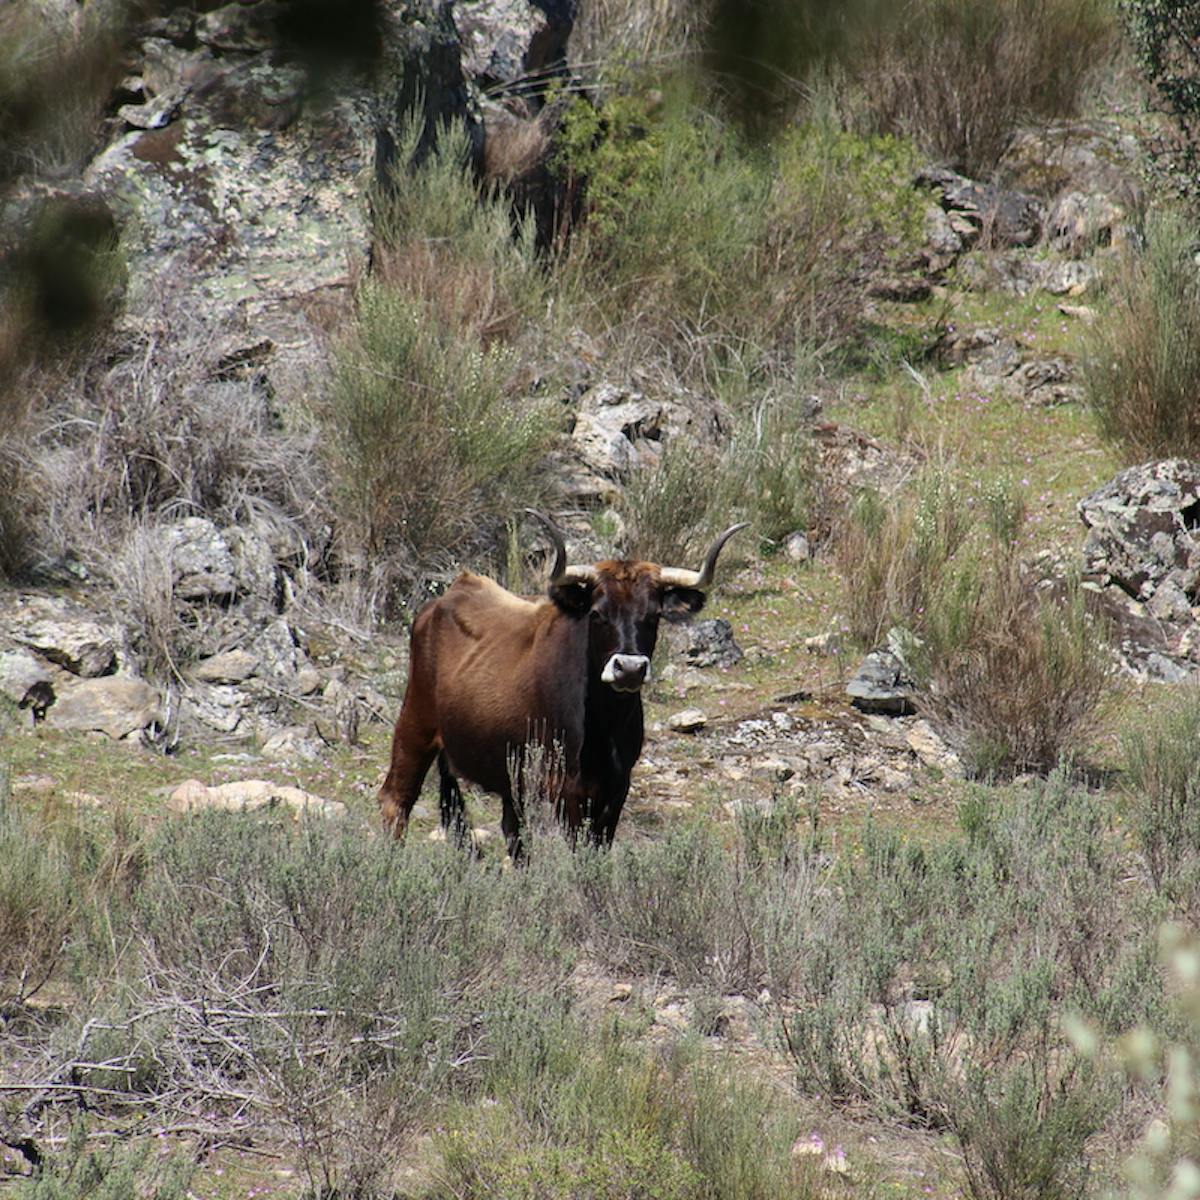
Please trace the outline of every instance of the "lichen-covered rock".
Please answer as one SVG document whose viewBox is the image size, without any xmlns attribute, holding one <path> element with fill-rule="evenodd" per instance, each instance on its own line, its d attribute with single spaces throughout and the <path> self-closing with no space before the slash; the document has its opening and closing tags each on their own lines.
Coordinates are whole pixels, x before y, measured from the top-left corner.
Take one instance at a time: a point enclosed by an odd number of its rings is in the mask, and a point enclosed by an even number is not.
<svg viewBox="0 0 1200 1200">
<path fill-rule="evenodd" d="M 894 630 L 889 632 L 888 645 L 874 649 L 864 657 L 845 689 L 851 703 L 862 712 L 889 715 L 908 715 L 914 711 L 915 683 L 901 653 L 903 639 Z"/>
<path fill-rule="evenodd" d="M 118 666 L 118 637 L 115 631 L 102 625 L 91 612 L 64 598 L 38 595 L 12 594 L 0 608 L 0 634 L 35 651 L 44 658 L 81 677 L 90 678 L 112 673 Z"/>
<path fill-rule="evenodd" d="M 160 529 L 157 534 L 158 553 L 170 564 L 174 594 L 183 600 L 203 602 L 232 600 L 238 592 L 234 558 L 226 541 L 215 524 L 204 517 L 190 517 Z"/>
<path fill-rule="evenodd" d="M 918 173 L 913 182 L 934 192 L 944 210 L 966 221 L 992 246 L 1032 246 L 1040 240 L 1046 221 L 1045 205 L 1035 196 L 974 181 L 941 167 L 927 167 Z"/>
<path fill-rule="evenodd" d="M 61 671 L 53 671 L 44 660 L 27 651 L 16 650 L 0 652 L 0 693 L 16 704 L 20 704 L 34 685 L 40 683 L 53 685 Z"/>
<path fill-rule="evenodd" d="M 1078 513 L 1089 532 L 1084 549 L 1085 571 L 1102 582 L 1113 582 L 1138 601 L 1150 602 L 1161 591 L 1157 615 L 1169 618 L 1184 618 L 1200 600 L 1200 463 L 1179 459 L 1168 459 L 1129 468 L 1079 502 Z"/>
<path fill-rule="evenodd" d="M 244 812 L 276 809 L 287 810 L 297 819 L 303 816 L 340 817 L 347 811 L 342 803 L 325 799 L 296 787 L 260 780 L 236 781 L 209 787 L 194 778 L 178 785 L 167 800 L 168 811 L 183 814 L 206 810 Z"/>
<path fill-rule="evenodd" d="M 1075 257 L 1081 257 L 1095 250 L 1121 241 L 1123 227 L 1129 218 L 1125 209 L 1106 194 L 1071 191 L 1061 196 L 1054 206 L 1048 219 L 1048 237 L 1052 246 L 1057 250 Z"/>
<path fill-rule="evenodd" d="M 719 618 L 696 621 L 673 628 L 669 636 L 679 644 L 679 652 L 688 666 L 702 668 L 731 666 L 744 659 L 744 652 L 734 639 L 732 627 L 728 621 Z"/>
<path fill-rule="evenodd" d="M 257 671 L 259 663 L 257 657 L 245 650 L 235 649 L 206 658 L 198 663 L 192 673 L 194 678 L 203 682 L 221 684 L 234 684 L 241 683 L 248 679 Z"/>
<path fill-rule="evenodd" d="M 161 698 L 157 690 L 143 680 L 126 676 L 112 675 L 80 680 L 58 692 L 56 700 L 46 714 L 46 724 L 53 728 L 88 732 L 99 731 L 116 740 L 160 724 L 162 720 Z"/>
</svg>

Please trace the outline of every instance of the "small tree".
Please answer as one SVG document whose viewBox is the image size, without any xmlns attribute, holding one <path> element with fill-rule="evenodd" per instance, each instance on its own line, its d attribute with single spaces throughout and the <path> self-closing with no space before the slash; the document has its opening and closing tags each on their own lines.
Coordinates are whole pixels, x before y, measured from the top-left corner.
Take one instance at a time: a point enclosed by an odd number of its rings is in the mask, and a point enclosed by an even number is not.
<svg viewBox="0 0 1200 1200">
<path fill-rule="evenodd" d="M 1195 0 L 1123 0 L 1121 7 L 1140 67 L 1175 123 L 1178 135 L 1174 145 L 1161 147 L 1157 156 L 1160 167 L 1173 178 L 1184 193 L 1194 197 L 1200 189 L 1200 82 L 1200 4 Z"/>
</svg>

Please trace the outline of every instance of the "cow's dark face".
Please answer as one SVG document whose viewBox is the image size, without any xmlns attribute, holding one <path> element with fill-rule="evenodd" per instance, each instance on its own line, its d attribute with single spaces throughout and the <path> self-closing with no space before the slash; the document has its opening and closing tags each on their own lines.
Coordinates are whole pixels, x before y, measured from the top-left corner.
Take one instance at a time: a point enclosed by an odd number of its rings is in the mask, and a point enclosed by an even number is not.
<svg viewBox="0 0 1200 1200">
<path fill-rule="evenodd" d="M 576 618 L 588 622 L 589 675 L 620 693 L 637 693 L 650 677 L 650 666 L 657 639 L 660 619 L 679 623 L 691 617 L 705 605 L 705 593 L 693 588 L 663 586 L 659 579 L 657 565 L 613 561 L 598 564 L 595 581 L 551 586 L 550 596 L 558 606 Z"/>
</svg>

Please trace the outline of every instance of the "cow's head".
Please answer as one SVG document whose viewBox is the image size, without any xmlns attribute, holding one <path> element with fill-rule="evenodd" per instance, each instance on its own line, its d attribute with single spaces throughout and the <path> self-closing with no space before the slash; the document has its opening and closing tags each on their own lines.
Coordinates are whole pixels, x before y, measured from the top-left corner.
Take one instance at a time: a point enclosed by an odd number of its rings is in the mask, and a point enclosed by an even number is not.
<svg viewBox="0 0 1200 1200">
<path fill-rule="evenodd" d="M 546 527 L 557 552 L 547 592 L 558 608 L 574 618 L 589 621 L 589 669 L 617 692 L 634 693 L 648 680 L 660 619 L 675 623 L 688 620 L 703 608 L 719 554 L 728 539 L 745 526 L 745 522 L 730 527 L 713 542 L 699 571 L 672 568 L 644 562 L 608 560 L 592 565 L 568 565 L 564 539 L 558 528 L 543 515 L 529 510 Z"/>
</svg>

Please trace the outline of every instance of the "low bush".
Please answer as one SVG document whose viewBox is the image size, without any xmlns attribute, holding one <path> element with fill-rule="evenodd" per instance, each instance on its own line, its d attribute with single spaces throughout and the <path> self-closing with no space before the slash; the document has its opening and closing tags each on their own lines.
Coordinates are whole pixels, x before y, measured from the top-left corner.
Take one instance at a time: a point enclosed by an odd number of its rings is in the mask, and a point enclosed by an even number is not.
<svg viewBox="0 0 1200 1200">
<path fill-rule="evenodd" d="M 485 1109 L 465 1108 L 452 1115 L 449 1132 L 438 1137 L 441 1181 L 421 1194 L 422 1200 L 503 1196 L 521 1200 L 564 1200 L 583 1195 L 602 1200 L 619 1200 L 631 1196 L 673 1197 L 682 1200 L 761 1200 L 786 1194 L 799 1197 L 824 1195 L 817 1170 L 790 1154 L 797 1131 L 796 1115 L 771 1088 L 751 1082 L 692 1048 L 679 1047 L 670 1059 L 640 1047 L 613 1026 L 597 1031 L 574 1025 L 516 1088 L 498 1088 L 499 1105 Z"/>
<path fill-rule="evenodd" d="M 1200 895 L 1200 759 L 1195 752 L 1200 736 L 1200 690 L 1190 686 L 1169 701 L 1160 712 L 1128 729 L 1122 739 L 1123 763 L 1133 826 L 1153 888 L 1191 914 Z"/>
<path fill-rule="evenodd" d="M 895 628 L 899 636 L 893 640 L 918 684 L 920 704 L 959 751 L 969 772 L 977 776 L 1051 770 L 1063 756 L 1074 753 L 1094 714 L 1108 694 L 1113 669 L 1103 626 L 1089 611 L 1079 581 L 1070 579 L 1040 588 L 1017 556 L 1025 515 L 1024 499 L 1005 479 L 993 480 L 969 497 L 943 468 L 928 467 L 909 492 L 886 501 L 873 491 L 862 494 L 850 512 L 835 548 L 835 560 L 845 581 L 850 630 L 866 645 L 877 645 L 886 631 Z"/>
<path fill-rule="evenodd" d="M 1016 1196 L 1039 1200 L 1069 1200 L 1086 1194 L 1090 1167 L 1084 1152 L 1088 1141 L 1100 1129 L 1114 1102 L 1112 1079 L 1099 1078 L 1088 1061 L 1076 1058 L 1058 1078 L 1048 1080 L 1023 1063 L 1001 1069 L 977 1068 L 968 1071 L 966 1079 L 952 1089 L 952 1098 L 945 1102 L 946 1119 L 962 1151 L 969 1195 L 975 1200 L 1008 1200 Z"/>
<path fill-rule="evenodd" d="M 876 1111 L 952 1132 L 963 1152 L 972 1195 L 1069 1195 L 1083 1172 L 1085 1141 L 1099 1128 L 1118 1097 L 1111 1071 L 1095 1071 L 1068 1048 L 1059 1024 L 1062 1011 L 1074 1012 L 1114 1034 L 1161 1012 L 1163 995 L 1146 934 L 1153 923 L 1144 912 L 1129 913 L 1118 884 L 1124 868 L 1111 849 L 1108 823 L 1097 801 L 1059 776 L 1039 787 L 1001 797 L 979 791 L 962 811 L 962 833 L 932 848 L 906 844 L 895 834 L 867 828 L 861 857 L 839 861 L 833 891 L 826 891 L 806 925 L 807 945 L 789 986 L 772 988 L 782 1045 L 797 1067 L 797 1085 L 804 1091 L 867 1104 Z"/>
<path fill-rule="evenodd" d="M 969 561 L 956 564 L 931 599 L 922 632 L 923 643 L 911 654 L 921 681 L 921 706 L 959 749 L 968 772 L 979 777 L 1049 771 L 1062 759 L 1075 757 L 1100 705 L 1109 695 L 1113 666 L 1104 627 L 1089 611 L 1078 579 L 1070 580 L 1056 590 L 1040 592 L 1019 564 L 999 554 L 987 562 Z"/>
<path fill-rule="evenodd" d="M 735 520 L 747 520 L 763 545 L 774 549 L 789 533 L 810 529 L 815 513 L 816 451 L 809 420 L 799 405 L 782 398 L 763 401 L 751 411 L 737 416 L 732 438 L 720 449 L 676 441 L 666 443 L 658 460 L 638 467 L 632 472 L 618 504 L 626 525 L 625 550 L 630 554 L 661 562 L 687 562 L 704 551 L 714 536 Z"/>
<path fill-rule="evenodd" d="M 695 86 L 677 76 L 660 91 L 615 91 L 598 107 L 580 99 L 568 111 L 556 166 L 566 186 L 583 192 L 583 221 L 557 268 L 557 279 L 579 279 L 571 294 L 588 302 L 618 344 L 632 340 L 650 348 L 687 382 L 714 387 L 721 372 L 757 360 L 755 395 L 762 395 L 764 382 L 791 380 L 796 337 L 821 342 L 845 340 L 858 321 L 854 281 L 882 262 L 910 250 L 920 225 L 921 201 L 910 185 L 913 163 L 908 147 L 893 138 L 858 137 L 819 120 L 790 130 L 771 146 L 750 147 Z"/>
<path fill-rule="evenodd" d="M 1103 437 L 1118 447 L 1128 463 L 1169 456 L 1195 456 L 1200 453 L 1200 414 L 1194 401 L 1200 381 L 1200 279 L 1194 259 L 1195 239 L 1191 226 L 1180 217 L 1167 212 L 1147 218 L 1144 246 L 1126 250 L 1108 290 L 1112 301 L 1107 317 L 1096 325 L 1087 345 L 1085 379 L 1088 400 Z"/>
<path fill-rule="evenodd" d="M 538 400 L 512 395 L 509 381 L 516 362 L 508 348 L 464 339 L 455 327 L 439 324 L 424 305 L 384 285 L 370 284 L 360 289 L 357 325 L 342 345 L 330 390 L 319 412 L 328 433 L 326 452 L 342 516 L 341 537 L 344 556 L 363 580 L 374 580 L 379 594 L 379 613 L 388 613 L 417 592 L 426 577 L 465 561 L 481 562 L 502 557 L 506 524 L 513 513 L 540 500 L 538 469 L 553 432 L 552 416 Z"/>
</svg>

